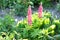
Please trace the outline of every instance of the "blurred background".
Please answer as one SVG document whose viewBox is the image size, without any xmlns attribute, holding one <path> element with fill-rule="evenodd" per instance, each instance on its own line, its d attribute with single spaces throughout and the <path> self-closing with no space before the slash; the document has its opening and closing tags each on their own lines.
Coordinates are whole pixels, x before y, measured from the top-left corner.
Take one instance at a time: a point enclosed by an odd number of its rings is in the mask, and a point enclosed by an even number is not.
<svg viewBox="0 0 60 40">
<path fill-rule="evenodd" d="M 31 5 L 33 10 L 36 9 L 34 10 L 38 9 L 38 8 L 40 4 L 41 1 L 43 3 L 43 7 L 47 9 L 49 8 L 50 9 L 56 9 L 59 13 L 60 7 L 60 0 L 0 0 L 0 11 L 2 11 L 3 9 L 4 13 L 7 12 L 9 14 L 10 11 L 10 14 L 20 16 L 26 16 L 27 15 L 27 11 L 28 5 Z"/>
</svg>

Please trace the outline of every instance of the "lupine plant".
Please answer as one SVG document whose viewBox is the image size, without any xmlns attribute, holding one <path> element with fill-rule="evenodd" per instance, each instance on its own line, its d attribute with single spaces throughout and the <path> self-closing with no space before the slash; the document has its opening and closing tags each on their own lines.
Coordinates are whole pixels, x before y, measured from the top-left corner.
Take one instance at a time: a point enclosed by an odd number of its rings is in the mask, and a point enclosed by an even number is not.
<svg viewBox="0 0 60 40">
<path fill-rule="evenodd" d="M 32 12 L 30 4 L 28 10 L 28 16 L 27 14 L 28 18 L 28 24 L 31 25 L 32 25 Z"/>
<path fill-rule="evenodd" d="M 43 10 L 42 1 L 41 3 L 38 10 L 38 17 L 40 17 L 41 19 Z"/>
<path fill-rule="evenodd" d="M 58 39 L 59 40 L 60 35 L 58 35 L 60 32 L 58 31 L 59 30 L 59 24 L 60 24 L 60 21 L 53 18 L 52 17 L 50 13 L 50 12 L 43 12 L 43 8 L 41 4 L 39 8 L 39 12 L 38 13 L 32 14 L 32 19 L 31 19 L 31 14 L 30 13 L 32 13 L 31 10 L 30 5 L 28 9 L 30 8 L 30 11 L 28 10 L 28 13 L 30 14 L 30 16 L 28 14 L 29 18 L 26 18 L 23 21 L 18 22 L 18 24 L 17 24 L 18 26 L 17 26 L 17 29 L 21 30 L 19 31 L 21 34 L 22 37 L 21 37 L 22 39 L 27 39 L 27 40 L 57 40 Z M 42 14 L 42 11 L 44 15 L 43 15 L 43 18 L 41 14 Z M 32 22 L 32 25 L 30 25 L 30 22 Z M 26 20 L 29 19 L 28 21 Z M 27 24 L 27 22 L 29 23 Z M 39 14 L 39 16 L 38 15 Z M 29 21 L 30 20 L 30 22 Z M 21 31 L 23 31 L 21 32 Z M 40 16 L 40 17 L 39 16 Z M 42 17 L 42 18 L 41 17 Z M 29 18 L 30 18 L 30 19 Z M 31 21 L 32 20 L 32 21 Z M 54 20 L 55 20 L 55 21 Z M 29 24 L 29 25 L 28 24 Z M 57 29 L 58 29 L 58 30 Z M 56 33 L 57 32 L 57 33 Z"/>
</svg>

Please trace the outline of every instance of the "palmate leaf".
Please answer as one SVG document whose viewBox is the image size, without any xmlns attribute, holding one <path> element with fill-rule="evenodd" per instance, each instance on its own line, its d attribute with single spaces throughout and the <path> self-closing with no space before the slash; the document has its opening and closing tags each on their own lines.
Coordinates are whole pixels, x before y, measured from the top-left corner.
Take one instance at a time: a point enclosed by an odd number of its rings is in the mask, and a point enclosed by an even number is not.
<svg viewBox="0 0 60 40">
<path fill-rule="evenodd" d="M 34 29 L 33 33 L 32 31 L 31 33 L 31 37 L 35 38 L 39 33 L 41 31 L 38 29 Z"/>
<path fill-rule="evenodd" d="M 27 38 L 28 37 L 28 33 L 27 29 L 24 29 L 22 33 L 21 33 L 23 38 Z"/>
</svg>

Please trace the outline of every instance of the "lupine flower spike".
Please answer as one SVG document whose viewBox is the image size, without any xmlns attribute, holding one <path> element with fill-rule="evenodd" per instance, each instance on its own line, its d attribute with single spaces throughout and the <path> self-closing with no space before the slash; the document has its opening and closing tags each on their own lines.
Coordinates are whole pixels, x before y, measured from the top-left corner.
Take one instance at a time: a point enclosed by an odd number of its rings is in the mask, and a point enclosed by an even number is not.
<svg viewBox="0 0 60 40">
<path fill-rule="evenodd" d="M 42 16 L 43 9 L 42 2 L 41 2 L 39 7 L 38 10 L 38 17 L 41 18 Z"/>
<path fill-rule="evenodd" d="M 28 16 L 27 14 L 28 18 L 28 24 L 31 25 L 32 25 L 32 10 L 30 5 L 29 4 L 28 11 Z"/>
</svg>

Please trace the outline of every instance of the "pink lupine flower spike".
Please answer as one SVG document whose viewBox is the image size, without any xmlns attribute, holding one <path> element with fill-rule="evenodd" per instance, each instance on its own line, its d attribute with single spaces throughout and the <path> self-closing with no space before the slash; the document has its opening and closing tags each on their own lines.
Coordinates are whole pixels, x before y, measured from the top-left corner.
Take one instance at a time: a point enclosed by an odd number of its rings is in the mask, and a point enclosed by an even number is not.
<svg viewBox="0 0 60 40">
<path fill-rule="evenodd" d="M 41 18 L 42 16 L 43 9 L 42 2 L 41 2 L 39 7 L 38 10 L 38 17 Z"/>
<path fill-rule="evenodd" d="M 27 13 L 28 19 L 28 24 L 31 25 L 32 25 L 32 10 L 30 5 L 29 4 L 28 11 L 28 15 Z"/>
</svg>

